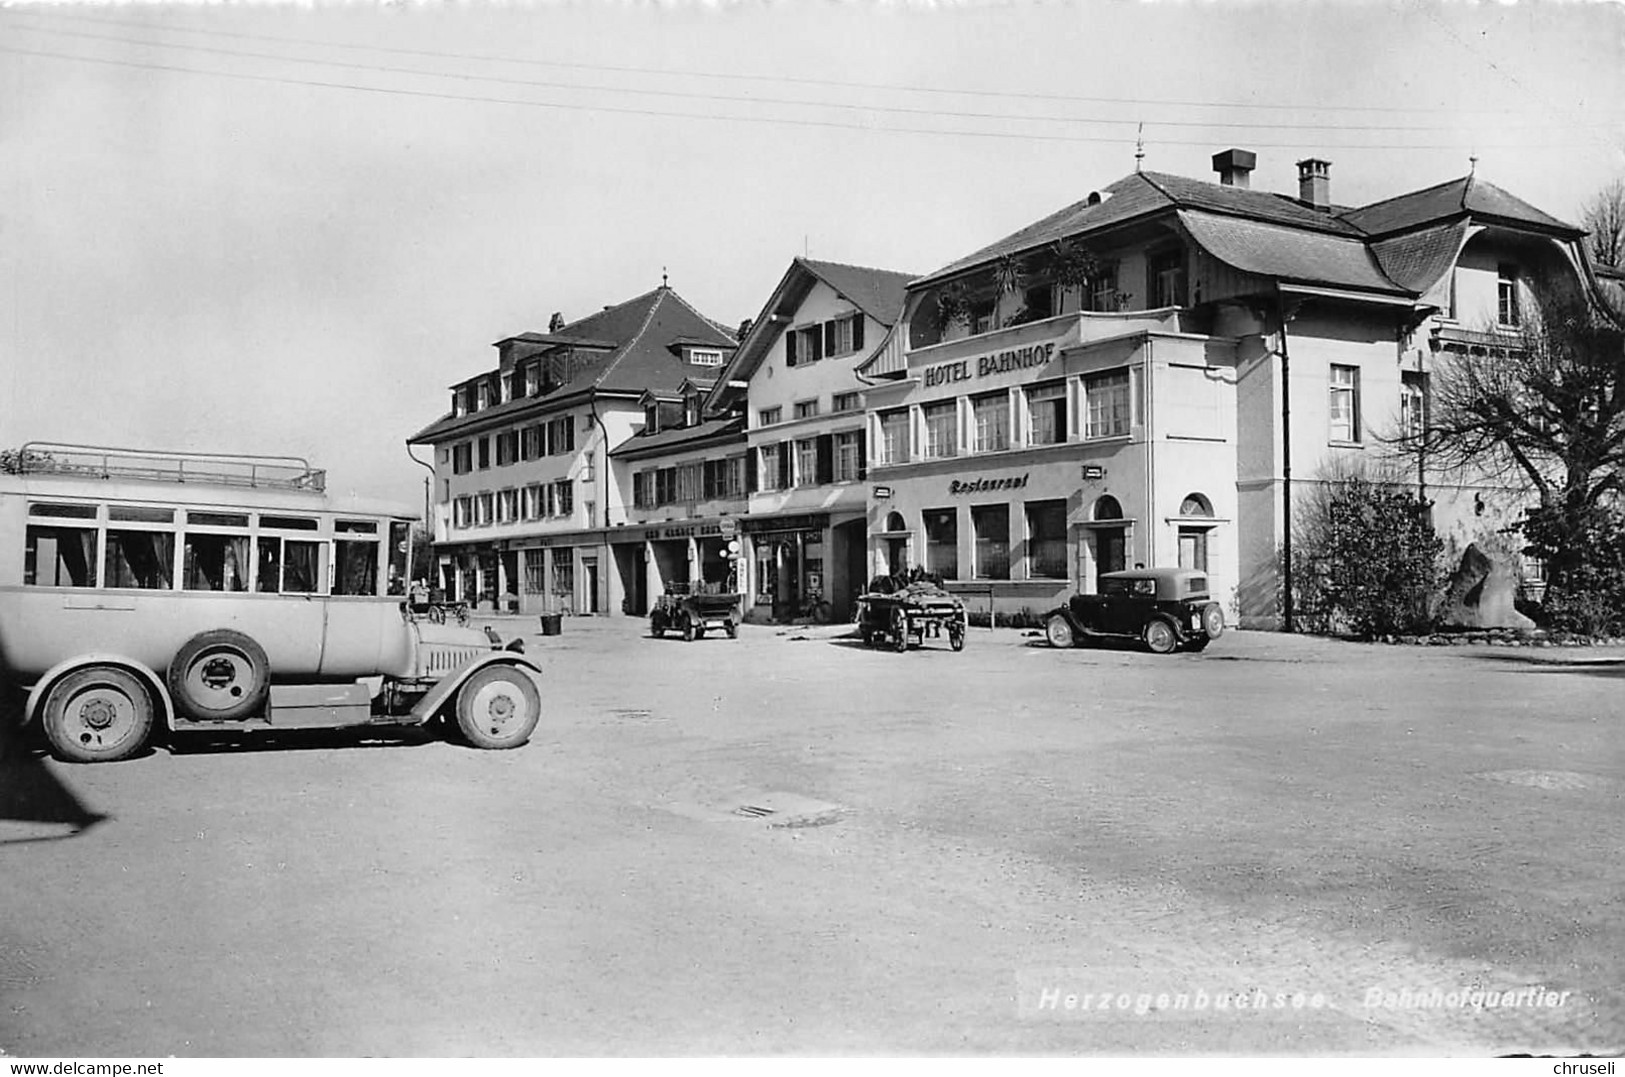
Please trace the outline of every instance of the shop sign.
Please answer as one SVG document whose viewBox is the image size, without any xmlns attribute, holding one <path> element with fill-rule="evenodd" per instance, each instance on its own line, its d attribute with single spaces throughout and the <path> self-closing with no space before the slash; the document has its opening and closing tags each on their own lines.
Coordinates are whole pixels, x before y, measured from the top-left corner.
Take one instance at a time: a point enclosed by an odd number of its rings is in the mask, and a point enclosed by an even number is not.
<svg viewBox="0 0 1625 1077">
<path fill-rule="evenodd" d="M 997 491 L 1024 489 L 1027 485 L 1030 473 L 1023 473 L 1020 477 L 1012 476 L 979 478 L 968 481 L 952 480 L 948 491 L 950 495 L 972 494 Z"/>
<path fill-rule="evenodd" d="M 1055 340 L 1017 348 L 1009 349 L 925 368 L 922 375 L 922 385 L 927 388 L 1024 369 L 1046 366 L 1053 357 L 1056 347 Z"/>
<path fill-rule="evenodd" d="M 790 516 L 768 517 L 757 519 L 748 519 L 743 522 L 744 529 L 749 533 L 802 531 L 820 530 L 826 526 L 828 521 L 827 515 L 815 514 L 803 514 Z"/>
</svg>

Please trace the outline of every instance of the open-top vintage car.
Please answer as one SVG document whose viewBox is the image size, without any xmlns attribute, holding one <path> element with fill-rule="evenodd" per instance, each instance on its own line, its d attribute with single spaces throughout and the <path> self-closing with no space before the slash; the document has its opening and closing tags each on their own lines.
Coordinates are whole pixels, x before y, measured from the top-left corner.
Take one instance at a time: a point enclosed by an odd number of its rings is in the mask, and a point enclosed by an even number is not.
<svg viewBox="0 0 1625 1077">
<path fill-rule="evenodd" d="M 1223 633 L 1225 625 L 1222 607 L 1210 598 L 1206 573 L 1194 569 L 1153 568 L 1106 573 L 1100 577 L 1100 593 L 1074 596 L 1064 605 L 1045 614 L 1045 632 L 1048 642 L 1055 647 L 1071 647 L 1095 639 L 1140 639 L 1153 653 L 1166 654 L 1181 648 L 1199 652 Z"/>
<path fill-rule="evenodd" d="M 650 615 L 652 637 L 661 638 L 667 630 L 678 631 L 686 642 L 703 637 L 707 630 L 721 630 L 730 638 L 737 637 L 741 594 L 711 591 L 705 584 L 672 583 L 665 594 L 658 597 Z"/>
</svg>

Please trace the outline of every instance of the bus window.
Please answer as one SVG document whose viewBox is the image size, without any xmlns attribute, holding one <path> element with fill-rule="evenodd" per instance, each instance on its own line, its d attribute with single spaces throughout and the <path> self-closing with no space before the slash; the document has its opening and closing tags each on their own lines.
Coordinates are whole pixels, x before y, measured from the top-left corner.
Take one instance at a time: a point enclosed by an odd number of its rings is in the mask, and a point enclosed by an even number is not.
<svg viewBox="0 0 1625 1077">
<path fill-rule="evenodd" d="M 60 527 L 29 525 L 26 534 L 24 585 L 70 587 L 96 587 L 95 577 L 97 534 L 95 528 Z"/>
<path fill-rule="evenodd" d="M 388 593 L 394 595 L 406 594 L 406 590 L 409 523 L 393 520 L 389 526 L 389 582 Z"/>
<path fill-rule="evenodd" d="M 107 532 L 103 572 L 104 587 L 166 590 L 171 588 L 174 550 L 174 535 L 168 532 L 112 530 Z"/>
<path fill-rule="evenodd" d="M 337 570 L 333 590 L 334 595 L 377 595 L 378 545 L 376 541 L 353 541 L 339 540 L 335 542 L 337 561 Z"/>
<path fill-rule="evenodd" d="M 185 590 L 242 592 L 247 590 L 249 541 L 247 536 L 188 533 L 185 538 L 183 577 L 183 586 Z"/>
<path fill-rule="evenodd" d="M 258 567 L 257 590 L 262 593 L 315 593 L 320 575 L 320 542 L 277 538 L 273 536 L 261 536 L 258 540 Z"/>
</svg>

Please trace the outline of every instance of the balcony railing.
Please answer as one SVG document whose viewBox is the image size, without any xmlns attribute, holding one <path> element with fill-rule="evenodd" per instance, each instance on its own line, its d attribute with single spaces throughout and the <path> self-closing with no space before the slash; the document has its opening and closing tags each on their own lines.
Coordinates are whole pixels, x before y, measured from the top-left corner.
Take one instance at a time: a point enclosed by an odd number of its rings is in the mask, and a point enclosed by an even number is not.
<svg viewBox="0 0 1625 1077">
<path fill-rule="evenodd" d="M 14 457 L 5 459 L 5 469 L 19 474 L 49 474 L 111 479 L 201 484 L 324 492 L 326 471 L 314 468 L 301 457 L 289 457 L 158 451 L 29 441 Z"/>
</svg>

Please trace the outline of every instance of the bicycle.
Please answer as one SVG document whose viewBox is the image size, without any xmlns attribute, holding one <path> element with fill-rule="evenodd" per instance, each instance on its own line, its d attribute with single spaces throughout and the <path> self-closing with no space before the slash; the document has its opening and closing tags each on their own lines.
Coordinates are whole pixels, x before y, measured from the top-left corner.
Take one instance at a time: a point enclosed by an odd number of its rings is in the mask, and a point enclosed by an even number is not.
<svg viewBox="0 0 1625 1077">
<path fill-rule="evenodd" d="M 434 624 L 445 624 L 449 615 L 459 626 L 467 627 L 471 621 L 471 614 L 467 603 L 431 603 L 427 609 L 427 619 Z"/>
</svg>

